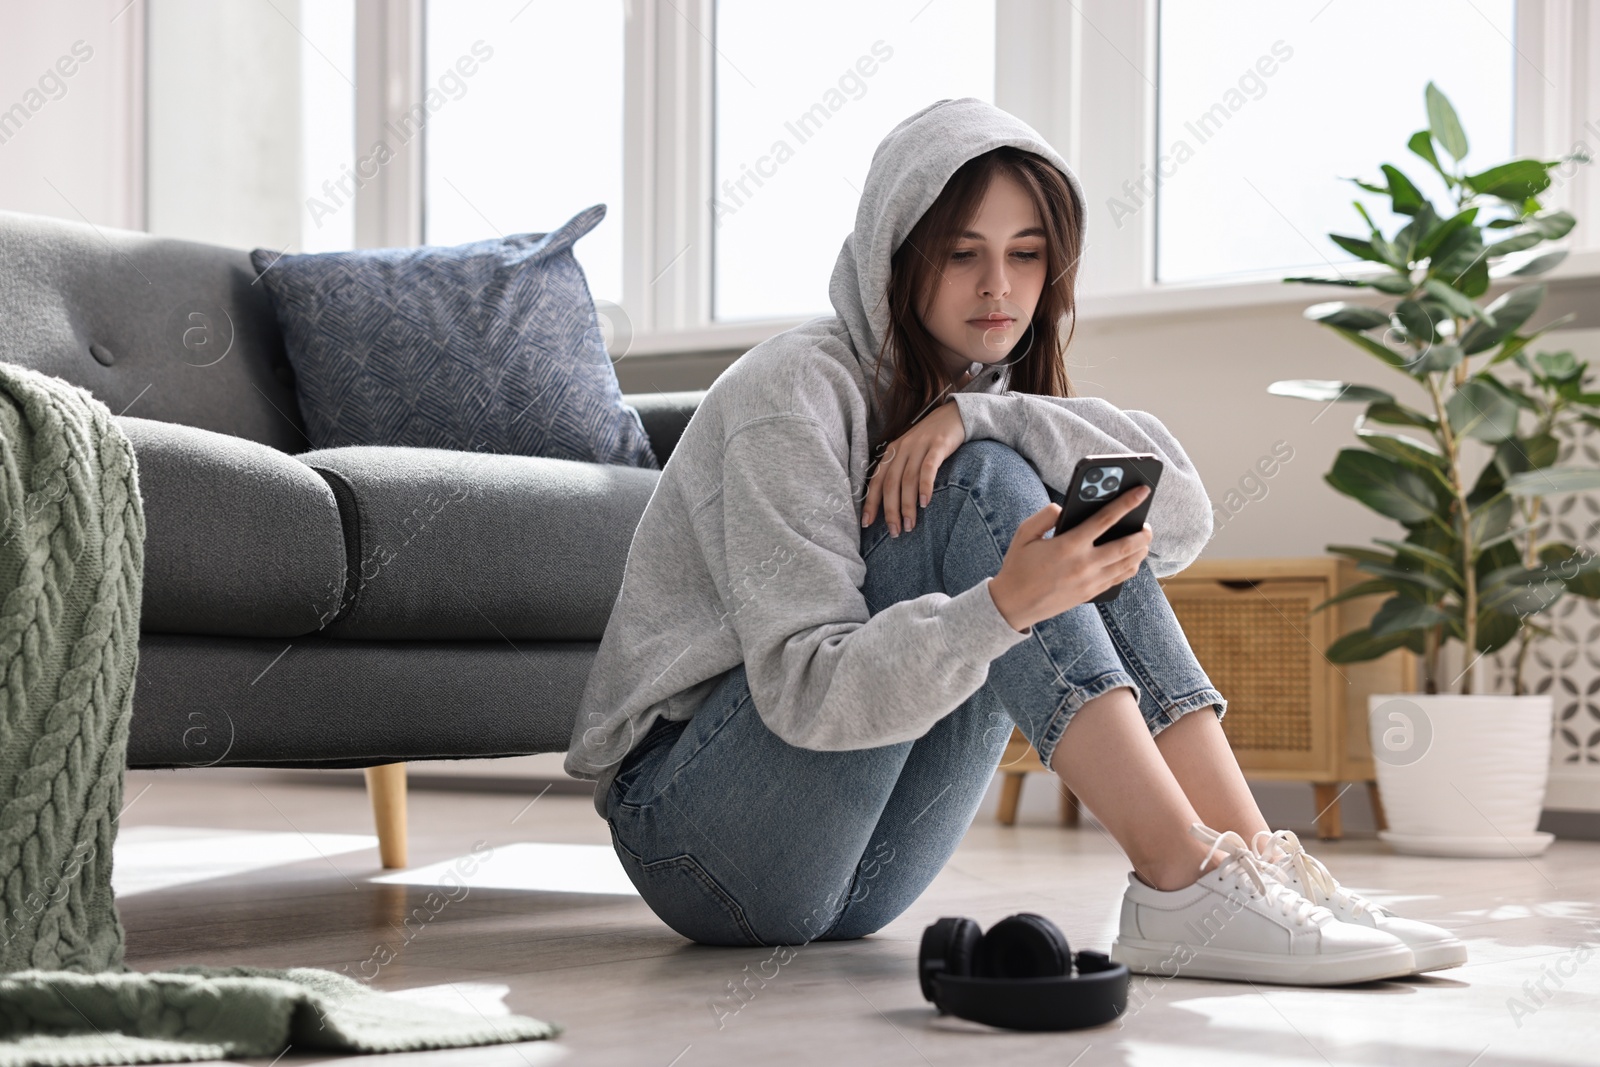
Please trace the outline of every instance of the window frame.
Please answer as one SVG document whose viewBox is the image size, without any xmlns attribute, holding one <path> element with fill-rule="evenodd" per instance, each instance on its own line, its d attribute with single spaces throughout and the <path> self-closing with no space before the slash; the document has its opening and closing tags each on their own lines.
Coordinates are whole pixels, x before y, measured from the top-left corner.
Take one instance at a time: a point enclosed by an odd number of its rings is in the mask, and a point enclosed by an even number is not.
<svg viewBox="0 0 1600 1067">
<path fill-rule="evenodd" d="M 1080 288 L 1080 318 L 1091 320 L 1263 305 L 1300 304 L 1334 288 L 1283 285 L 1277 272 L 1223 281 L 1157 284 L 1153 278 L 1156 210 L 1140 210 L 1130 225 L 1113 232 L 1105 211 L 1095 206 L 1155 163 L 1157 0 L 1079 0 L 1075 5 L 997 0 L 996 103 L 1032 124 L 1078 171 L 1090 203 L 1087 248 L 1094 250 Z M 711 320 L 714 0 L 624 0 L 623 295 L 631 357 L 742 349 L 805 321 L 804 317 L 718 323 Z M 1546 204 L 1572 210 L 1580 219 L 1567 260 L 1546 279 L 1600 276 L 1600 97 L 1600 13 L 1570 0 L 1518 0 L 1516 9 L 1515 154 L 1555 159 L 1585 139 L 1596 159 L 1546 197 Z M 357 0 L 357 152 L 405 101 L 419 98 L 423 81 L 423 8 L 426 0 Z M 389 165 L 357 194 L 357 244 L 362 247 L 417 243 L 422 223 L 422 152 L 411 152 L 402 166 Z M 1345 275 L 1360 275 L 1364 268 L 1340 264 Z"/>
</svg>

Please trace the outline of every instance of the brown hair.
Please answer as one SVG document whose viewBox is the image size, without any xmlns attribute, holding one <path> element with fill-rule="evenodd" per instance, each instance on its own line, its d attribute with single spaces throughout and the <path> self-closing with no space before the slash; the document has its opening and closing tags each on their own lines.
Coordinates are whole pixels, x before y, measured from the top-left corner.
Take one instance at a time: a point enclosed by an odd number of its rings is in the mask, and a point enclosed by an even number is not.
<svg viewBox="0 0 1600 1067">
<path fill-rule="evenodd" d="M 967 161 L 955 172 L 891 258 L 891 276 L 884 297 L 889 303 L 890 323 L 879 354 L 878 369 L 883 368 L 883 352 L 894 346 L 893 377 L 878 394 L 882 436 L 871 444 L 875 462 L 883 448 L 944 400 L 952 385 L 939 354 L 938 344 L 917 313 L 921 302 L 931 294 L 963 230 L 971 224 L 993 179 L 1003 173 L 1015 179 L 1031 197 L 1046 232 L 1046 282 L 1030 323 L 1004 362 L 1011 365 L 1012 391 L 1063 397 L 1076 395 L 1065 369 L 1064 352 L 1072 331 L 1063 342 L 1059 335 L 1060 320 L 1070 312 L 1075 330 L 1075 285 L 1081 249 L 1082 222 L 1065 176 L 1044 158 L 1019 148 L 1004 145 Z"/>
</svg>

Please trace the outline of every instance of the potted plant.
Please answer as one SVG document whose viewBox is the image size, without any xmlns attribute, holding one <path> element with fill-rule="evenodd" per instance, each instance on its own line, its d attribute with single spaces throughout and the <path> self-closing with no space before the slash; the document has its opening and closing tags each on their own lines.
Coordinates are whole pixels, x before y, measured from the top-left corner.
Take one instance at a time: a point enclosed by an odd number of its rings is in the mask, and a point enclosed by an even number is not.
<svg viewBox="0 0 1600 1067">
<path fill-rule="evenodd" d="M 1531 343 L 1572 316 L 1526 330 L 1545 295 L 1544 284 L 1522 281 L 1558 265 L 1566 250 L 1539 247 L 1566 235 L 1577 222 L 1570 213 L 1541 206 L 1554 167 L 1591 160 L 1582 150 L 1556 160 L 1518 159 L 1473 173 L 1463 166 L 1468 140 L 1447 97 L 1430 81 L 1425 90 L 1428 125 L 1409 139 L 1408 149 L 1438 175 L 1453 203 L 1442 213 L 1398 167 L 1384 163 L 1382 184 L 1351 178 L 1362 190 L 1388 197 L 1394 212 L 1409 219 L 1387 236 L 1357 200 L 1368 236 L 1328 235 L 1337 245 L 1383 269 L 1358 277 L 1289 277 L 1287 281 L 1377 290 L 1389 306 L 1333 301 L 1309 307 L 1305 315 L 1355 344 L 1402 378 L 1411 396 L 1342 381 L 1297 379 L 1274 382 L 1268 392 L 1315 401 L 1361 404 L 1354 426 L 1360 445 L 1342 448 L 1325 479 L 1333 488 L 1405 527 L 1405 537 L 1373 539 L 1377 548 L 1328 544 L 1328 551 L 1352 558 L 1367 578 L 1314 608 L 1361 596 L 1388 593 L 1366 627 L 1339 637 L 1325 652 L 1334 664 L 1370 660 L 1402 646 L 1421 657 L 1422 693 L 1371 695 L 1369 723 L 1379 791 L 1390 828 L 1379 835 L 1399 851 L 1441 855 L 1531 855 L 1547 846 L 1552 835 L 1536 832 L 1549 771 L 1552 702 L 1549 694 L 1528 694 L 1523 672 L 1528 645 L 1553 633 L 1535 619 L 1565 595 L 1600 597 L 1600 557 L 1585 548 L 1545 538 L 1544 498 L 1600 486 L 1600 469 L 1557 465 L 1560 434 L 1580 422 L 1600 429 L 1600 395 L 1589 383 L 1589 365 L 1568 351 L 1530 353 Z M 1518 640 L 1513 694 L 1476 694 L 1473 669 L 1479 658 Z M 1447 679 L 1441 653 L 1458 641 L 1464 667 Z M 1513 286 L 1486 303 L 1485 296 L 1498 278 Z M 1498 371 L 1524 371 L 1526 382 L 1502 380 Z"/>
</svg>

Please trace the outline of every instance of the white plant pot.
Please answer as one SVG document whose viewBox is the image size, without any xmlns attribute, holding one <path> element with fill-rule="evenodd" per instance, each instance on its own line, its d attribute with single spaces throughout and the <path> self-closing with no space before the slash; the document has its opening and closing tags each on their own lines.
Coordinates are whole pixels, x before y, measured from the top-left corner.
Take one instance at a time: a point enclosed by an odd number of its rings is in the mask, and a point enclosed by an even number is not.
<svg viewBox="0 0 1600 1067">
<path fill-rule="evenodd" d="M 1386 693 L 1369 695 L 1369 729 L 1380 797 L 1388 827 L 1377 835 L 1400 853 L 1466 857 L 1525 857 L 1543 853 L 1555 835 L 1537 830 L 1549 776 L 1553 706 L 1550 694 L 1531 695 Z"/>
</svg>

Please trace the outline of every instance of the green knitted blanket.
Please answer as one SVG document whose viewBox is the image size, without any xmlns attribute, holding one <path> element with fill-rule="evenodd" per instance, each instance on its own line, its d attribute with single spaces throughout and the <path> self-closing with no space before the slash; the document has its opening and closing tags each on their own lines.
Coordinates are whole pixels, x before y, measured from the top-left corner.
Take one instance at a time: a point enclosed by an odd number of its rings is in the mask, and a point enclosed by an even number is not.
<svg viewBox="0 0 1600 1067">
<path fill-rule="evenodd" d="M 21 366 L 0 362 L 0 672 L 0 1059 L 0 1065 L 121 1064 L 202 1060 L 311 1051 L 380 1052 L 466 1046 L 554 1037 L 561 1025 L 519 1016 L 465 1015 L 386 995 L 344 975 L 320 969 L 186 966 L 155 974 L 133 970 L 124 963 L 124 935 L 111 890 L 113 846 L 122 799 L 126 747 L 138 653 L 145 527 L 134 452 L 106 406 L 80 387 Z"/>
</svg>

